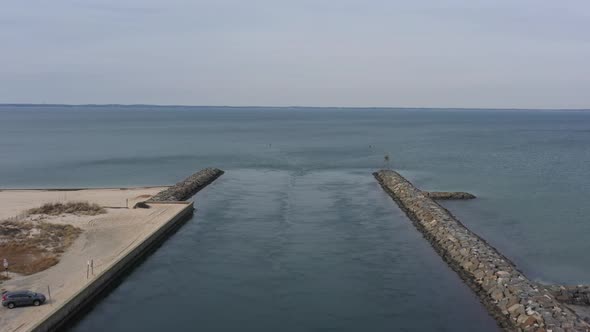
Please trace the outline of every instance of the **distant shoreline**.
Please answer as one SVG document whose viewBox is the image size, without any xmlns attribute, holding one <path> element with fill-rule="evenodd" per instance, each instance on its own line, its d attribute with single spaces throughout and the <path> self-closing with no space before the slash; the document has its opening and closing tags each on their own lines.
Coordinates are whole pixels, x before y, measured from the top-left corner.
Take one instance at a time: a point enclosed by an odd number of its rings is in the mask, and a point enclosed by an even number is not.
<svg viewBox="0 0 590 332">
<path fill-rule="evenodd" d="M 5 107 L 17 107 L 21 108 L 32 107 L 44 107 L 48 108 L 67 107 L 89 107 L 106 108 L 110 107 L 127 108 L 153 107 L 156 108 L 195 108 L 242 109 L 249 109 L 253 108 L 264 109 L 329 109 L 334 110 L 338 109 L 355 110 L 447 110 L 499 111 L 590 111 L 590 108 L 496 108 L 474 107 L 387 107 L 381 106 L 377 107 L 369 106 L 365 107 L 355 106 L 267 106 L 248 106 L 212 105 L 183 105 L 147 104 L 44 104 L 22 103 L 0 103 L 0 108 Z"/>
</svg>

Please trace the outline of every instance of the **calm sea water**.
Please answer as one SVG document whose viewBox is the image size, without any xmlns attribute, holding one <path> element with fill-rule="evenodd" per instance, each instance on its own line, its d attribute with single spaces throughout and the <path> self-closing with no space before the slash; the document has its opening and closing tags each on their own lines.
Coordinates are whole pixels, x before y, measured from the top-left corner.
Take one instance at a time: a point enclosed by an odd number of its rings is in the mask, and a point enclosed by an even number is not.
<svg viewBox="0 0 590 332">
<path fill-rule="evenodd" d="M 447 267 L 372 178 L 371 172 L 384 166 L 384 154 L 390 154 L 392 166 L 425 190 L 469 190 L 480 197 L 474 201 L 445 203 L 467 226 L 488 240 L 532 278 L 543 282 L 590 283 L 590 266 L 587 259 L 590 229 L 590 176 L 590 112 L 544 111 L 345 109 L 122 107 L 0 107 L 0 187 L 111 187 L 170 184 L 203 167 L 216 166 L 228 172 L 195 198 L 198 209 L 193 219 L 186 224 L 71 330 L 78 331 L 102 331 L 107 325 L 111 331 L 143 330 L 148 331 L 201 329 L 207 331 L 261 330 L 304 331 L 375 331 L 398 330 L 481 331 L 498 329 L 476 298 Z"/>
</svg>

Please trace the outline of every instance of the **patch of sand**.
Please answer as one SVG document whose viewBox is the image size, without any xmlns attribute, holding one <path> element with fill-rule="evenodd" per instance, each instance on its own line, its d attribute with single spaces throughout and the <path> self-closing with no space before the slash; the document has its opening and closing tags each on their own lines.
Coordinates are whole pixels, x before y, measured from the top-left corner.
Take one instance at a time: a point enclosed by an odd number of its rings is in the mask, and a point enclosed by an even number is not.
<svg viewBox="0 0 590 332">
<path fill-rule="evenodd" d="M 86 276 L 88 259 L 94 261 L 94 275 L 98 275 L 135 245 L 139 243 L 182 210 L 186 206 L 182 204 L 153 204 L 150 209 L 129 209 L 125 208 L 127 198 L 130 206 L 164 189 L 165 188 L 138 188 L 122 190 L 116 189 L 92 189 L 67 192 L 40 190 L 8 190 L 0 191 L 0 219 L 13 217 L 22 211 L 50 202 L 62 201 L 87 201 L 112 208 L 107 208 L 107 213 L 95 216 L 83 216 L 69 215 L 53 217 L 48 217 L 43 221 L 50 222 L 71 224 L 84 230 L 77 239 L 61 257 L 58 264 L 44 271 L 28 276 L 11 275 L 11 280 L 3 281 L 0 287 L 9 290 L 25 289 L 43 293 L 47 296 L 49 286 L 51 290 L 51 301 L 39 307 L 24 307 L 12 309 L 0 308 L 0 325 L 2 331 L 25 331 L 29 329 L 92 280 L 92 274 L 88 280 Z"/>
<path fill-rule="evenodd" d="M 126 201 L 128 198 L 130 208 L 134 204 L 140 201 L 146 200 L 146 196 L 150 197 L 168 187 L 147 187 L 145 188 L 98 189 L 69 190 L 0 190 L 0 220 L 18 216 L 29 209 L 38 207 L 46 203 L 66 202 L 77 201 L 86 201 L 106 207 L 122 208 L 126 207 Z"/>
</svg>

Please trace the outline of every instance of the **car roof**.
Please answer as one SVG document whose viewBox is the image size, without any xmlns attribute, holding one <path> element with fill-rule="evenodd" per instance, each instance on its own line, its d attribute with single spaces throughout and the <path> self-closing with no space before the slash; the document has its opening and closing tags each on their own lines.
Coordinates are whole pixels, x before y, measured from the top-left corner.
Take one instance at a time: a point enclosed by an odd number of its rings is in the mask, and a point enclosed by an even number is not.
<svg viewBox="0 0 590 332">
<path fill-rule="evenodd" d="M 4 294 L 6 294 L 10 295 L 23 294 L 29 293 L 33 293 L 35 292 L 24 290 L 21 290 L 17 291 L 9 291 Z"/>
</svg>

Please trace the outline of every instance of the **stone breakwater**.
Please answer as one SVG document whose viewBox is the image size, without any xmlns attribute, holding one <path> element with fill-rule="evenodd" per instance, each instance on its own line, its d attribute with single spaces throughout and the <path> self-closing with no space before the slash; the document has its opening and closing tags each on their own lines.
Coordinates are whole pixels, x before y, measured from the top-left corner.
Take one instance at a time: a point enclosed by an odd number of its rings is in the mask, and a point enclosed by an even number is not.
<svg viewBox="0 0 590 332">
<path fill-rule="evenodd" d="M 147 203 L 152 202 L 179 201 L 183 201 L 191 197 L 209 184 L 211 183 L 225 172 L 216 168 L 206 168 L 195 173 L 167 189 L 160 192 L 148 200 Z"/>
<path fill-rule="evenodd" d="M 389 170 L 382 170 L 373 174 L 383 188 L 396 202 L 441 256 L 479 296 L 482 302 L 501 327 L 508 331 L 590 331 L 590 326 L 571 310 L 557 300 L 549 290 L 534 283 L 528 279 L 516 268 L 514 264 L 481 238 L 469 230 L 449 212 L 396 172 Z"/>
<path fill-rule="evenodd" d="M 462 200 L 475 199 L 476 197 L 475 195 L 465 192 L 423 192 L 430 198 L 436 200 Z"/>
</svg>

